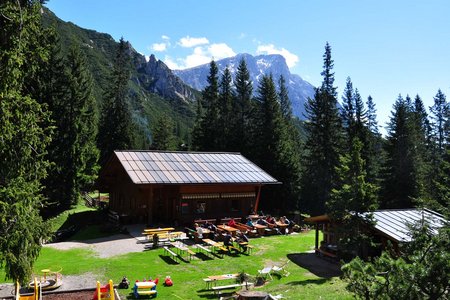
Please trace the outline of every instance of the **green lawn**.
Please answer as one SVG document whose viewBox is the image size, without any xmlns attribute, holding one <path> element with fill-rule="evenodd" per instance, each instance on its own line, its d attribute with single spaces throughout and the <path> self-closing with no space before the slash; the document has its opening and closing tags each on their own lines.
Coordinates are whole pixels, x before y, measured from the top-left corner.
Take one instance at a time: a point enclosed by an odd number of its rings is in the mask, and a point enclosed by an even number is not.
<svg viewBox="0 0 450 300">
<path fill-rule="evenodd" d="M 159 277 L 161 281 L 169 274 L 172 278 L 175 286 L 169 287 L 158 285 L 158 299 L 218 299 L 212 292 L 204 290 L 205 284 L 202 279 L 209 275 L 245 272 L 253 275 L 257 275 L 257 270 L 272 262 L 281 262 L 287 260 L 287 255 L 309 251 L 314 243 L 314 232 L 287 236 L 275 236 L 256 239 L 252 239 L 251 243 L 256 248 L 251 255 L 229 256 L 225 255 L 223 259 L 216 257 L 210 260 L 195 259 L 188 262 L 175 263 L 163 254 L 163 248 L 139 253 L 132 253 L 107 259 L 96 258 L 94 253 L 84 250 L 76 250 L 60 251 L 44 247 L 35 265 L 36 270 L 47 268 L 55 269 L 61 267 L 63 275 L 83 274 L 89 272 L 97 275 L 99 280 L 104 283 L 110 278 L 117 284 L 125 274 L 132 283 L 137 279 L 142 280 L 150 277 L 154 278 Z M 290 261 L 288 268 L 291 274 L 287 277 L 278 278 L 274 275 L 274 279 L 258 289 L 276 295 L 282 294 L 287 299 L 350 299 L 351 295 L 344 290 L 345 283 L 338 278 L 325 279 L 316 276 Z M 125 299 L 130 296 L 131 288 L 127 290 L 118 290 Z M 0 271 L 0 276 L 4 279 L 4 274 Z"/>
</svg>

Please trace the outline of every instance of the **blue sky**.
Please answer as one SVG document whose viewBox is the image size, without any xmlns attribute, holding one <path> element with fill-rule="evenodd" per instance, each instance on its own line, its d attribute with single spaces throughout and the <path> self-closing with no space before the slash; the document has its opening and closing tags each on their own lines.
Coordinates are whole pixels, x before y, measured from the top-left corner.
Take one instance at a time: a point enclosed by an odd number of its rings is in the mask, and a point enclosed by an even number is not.
<svg viewBox="0 0 450 300">
<path fill-rule="evenodd" d="M 335 62 L 335 76 L 340 100 L 346 78 L 350 77 L 364 99 L 371 94 L 377 106 L 379 123 L 383 126 L 388 121 L 393 104 L 399 94 L 414 96 L 419 93 L 427 107 L 433 105 L 433 99 L 439 88 L 450 98 L 450 1 L 446 0 L 417 1 L 391 0 L 364 1 L 358 0 L 327 1 L 323 0 L 231 0 L 224 1 L 212 0 L 127 0 L 79 0 L 75 1 L 51 0 L 46 4 L 61 19 L 72 22 L 82 27 L 111 34 L 116 41 L 123 36 L 139 52 L 146 55 L 154 54 L 172 68 L 184 68 L 208 62 L 213 58 L 218 59 L 244 52 L 252 54 L 279 53 L 286 58 L 291 71 L 316 86 L 321 84 L 322 57 L 325 43 L 329 42 L 332 48 L 332 56 Z"/>
</svg>

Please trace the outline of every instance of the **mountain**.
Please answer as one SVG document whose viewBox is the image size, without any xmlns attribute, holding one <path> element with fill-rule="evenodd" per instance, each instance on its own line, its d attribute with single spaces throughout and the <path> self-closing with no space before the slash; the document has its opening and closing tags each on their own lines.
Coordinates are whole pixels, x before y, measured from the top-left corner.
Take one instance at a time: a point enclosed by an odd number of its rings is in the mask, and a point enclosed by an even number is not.
<svg viewBox="0 0 450 300">
<path fill-rule="evenodd" d="M 283 56 L 277 54 L 253 56 L 249 54 L 239 54 L 233 57 L 222 59 L 216 62 L 221 74 L 228 66 L 234 79 L 240 60 L 243 59 L 246 61 L 247 65 L 253 85 L 255 95 L 257 95 L 258 80 L 265 74 L 271 74 L 276 82 L 282 74 L 286 81 L 294 114 L 301 119 L 305 119 L 304 114 L 304 105 L 307 99 L 314 96 L 314 86 L 302 79 L 299 75 L 291 74 Z M 181 70 L 174 70 L 174 74 L 180 77 L 188 85 L 198 90 L 202 90 L 207 84 L 206 79 L 209 73 L 209 64 L 206 64 L 192 68 Z"/>
<path fill-rule="evenodd" d="M 175 122 L 177 129 L 177 135 L 187 143 L 195 115 L 194 101 L 200 96 L 199 92 L 187 85 L 175 75 L 162 61 L 158 60 L 152 55 L 148 60 L 129 44 L 131 62 L 129 66 L 131 75 L 129 83 L 130 88 L 129 92 L 130 104 L 133 110 L 133 118 L 145 140 L 149 141 L 151 134 L 150 129 L 160 116 L 167 115 Z M 60 19 L 48 9 L 44 9 L 42 17 L 44 26 L 55 28 L 61 42 L 63 54 L 67 54 L 72 45 L 79 45 L 87 60 L 87 65 L 92 75 L 94 82 L 94 92 L 100 109 L 104 96 L 104 92 L 108 87 L 110 75 L 118 43 L 108 34 L 82 28 L 70 22 L 66 22 Z"/>
</svg>

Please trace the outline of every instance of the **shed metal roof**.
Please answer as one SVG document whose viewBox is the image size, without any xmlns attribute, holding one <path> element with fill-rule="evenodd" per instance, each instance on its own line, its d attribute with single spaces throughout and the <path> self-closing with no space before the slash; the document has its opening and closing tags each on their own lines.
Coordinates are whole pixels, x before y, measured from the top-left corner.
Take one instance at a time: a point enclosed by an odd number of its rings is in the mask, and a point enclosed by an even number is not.
<svg viewBox="0 0 450 300">
<path fill-rule="evenodd" d="M 120 162 L 134 184 L 222 184 L 226 183 L 251 184 L 275 184 L 279 183 L 278 181 L 239 153 L 174 152 L 152 151 L 114 151 L 115 155 Z"/>
<path fill-rule="evenodd" d="M 401 209 L 397 210 L 379 210 L 372 213 L 375 224 L 373 228 L 399 242 L 407 242 L 411 241 L 411 235 L 410 226 L 418 222 L 428 222 L 430 229 L 436 233 L 438 228 L 443 227 L 447 222 L 443 216 L 430 210 L 424 209 Z"/>
</svg>

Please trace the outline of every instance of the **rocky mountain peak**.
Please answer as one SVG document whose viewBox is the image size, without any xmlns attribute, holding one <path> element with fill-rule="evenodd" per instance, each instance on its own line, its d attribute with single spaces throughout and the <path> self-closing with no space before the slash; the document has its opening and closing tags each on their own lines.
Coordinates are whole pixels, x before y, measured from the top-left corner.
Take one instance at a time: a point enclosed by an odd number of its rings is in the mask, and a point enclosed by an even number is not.
<svg viewBox="0 0 450 300">
<path fill-rule="evenodd" d="M 304 119 L 304 105 L 308 98 L 314 96 L 314 86 L 302 79 L 299 75 L 291 74 L 285 59 L 282 55 L 276 54 L 253 56 L 246 53 L 242 53 L 232 57 L 216 61 L 221 75 L 227 66 L 234 78 L 241 59 L 245 59 L 253 85 L 253 89 L 256 96 L 257 93 L 258 83 L 262 76 L 272 74 L 276 83 L 281 75 L 285 78 L 294 114 L 301 119 Z M 209 63 L 192 68 L 183 70 L 175 70 L 174 74 L 181 78 L 188 85 L 198 90 L 202 90 L 207 84 L 206 79 L 209 73 Z"/>
</svg>

